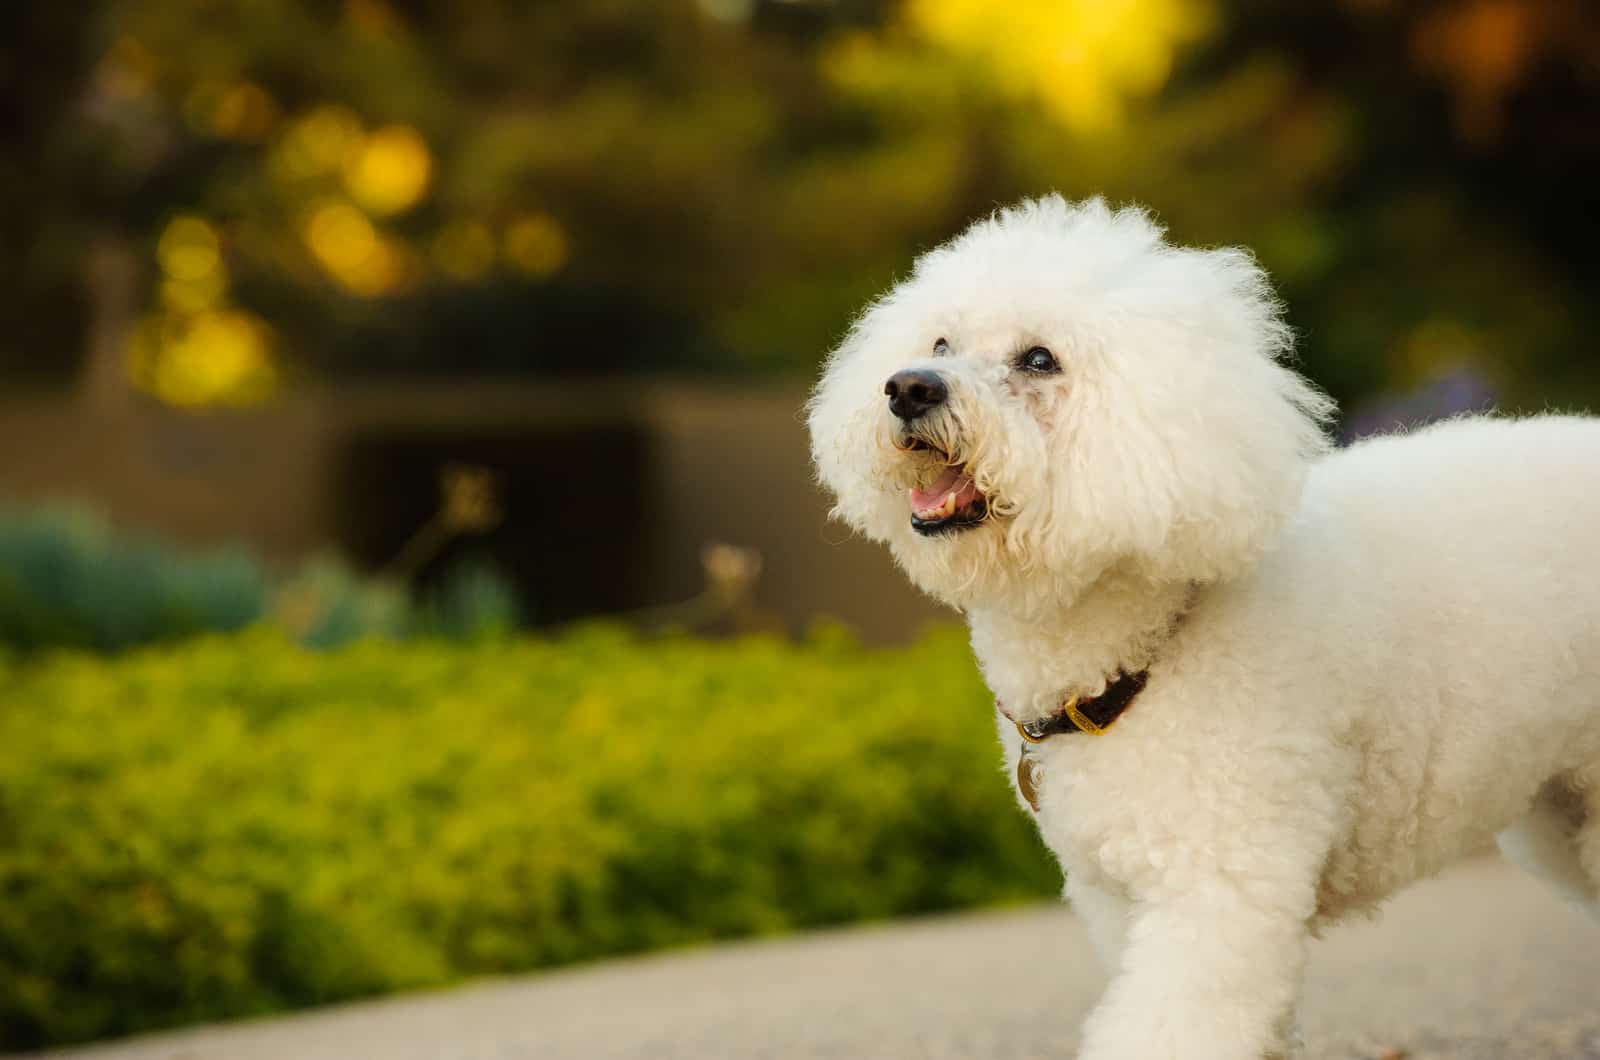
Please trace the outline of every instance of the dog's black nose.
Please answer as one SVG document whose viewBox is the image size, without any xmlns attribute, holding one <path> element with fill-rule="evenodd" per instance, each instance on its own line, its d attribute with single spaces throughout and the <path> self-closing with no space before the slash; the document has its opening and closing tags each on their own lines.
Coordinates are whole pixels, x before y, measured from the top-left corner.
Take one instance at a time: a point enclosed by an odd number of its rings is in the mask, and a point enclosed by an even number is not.
<svg viewBox="0 0 1600 1060">
<path fill-rule="evenodd" d="M 894 415 L 905 421 L 912 421 L 944 403 L 948 396 L 948 388 L 940 376 L 934 372 L 925 370 L 903 370 L 890 377 L 885 386 L 885 393 L 889 399 L 889 406 Z"/>
</svg>

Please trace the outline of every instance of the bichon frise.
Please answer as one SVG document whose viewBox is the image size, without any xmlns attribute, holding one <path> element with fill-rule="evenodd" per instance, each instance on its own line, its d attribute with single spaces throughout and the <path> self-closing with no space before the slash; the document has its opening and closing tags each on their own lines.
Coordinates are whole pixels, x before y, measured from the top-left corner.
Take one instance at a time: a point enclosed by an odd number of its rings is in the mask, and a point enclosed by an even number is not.
<svg viewBox="0 0 1600 1060">
<path fill-rule="evenodd" d="M 1292 340 L 1264 274 L 1245 251 L 1172 247 L 1145 212 L 1050 197 L 1004 210 L 918 260 L 911 276 L 866 311 L 830 360 L 808 408 L 814 460 L 842 520 L 888 547 L 916 585 L 966 614 L 977 659 L 995 695 L 1010 766 L 1114 980 L 1083 1029 L 1081 1056 L 1095 1060 L 1250 1060 L 1287 1053 L 1309 934 L 1489 841 L 1594 913 L 1600 901 L 1600 421 L 1552 416 L 1516 421 L 1472 417 L 1331 452 L 1323 427 L 1333 405 L 1284 363 Z"/>
</svg>

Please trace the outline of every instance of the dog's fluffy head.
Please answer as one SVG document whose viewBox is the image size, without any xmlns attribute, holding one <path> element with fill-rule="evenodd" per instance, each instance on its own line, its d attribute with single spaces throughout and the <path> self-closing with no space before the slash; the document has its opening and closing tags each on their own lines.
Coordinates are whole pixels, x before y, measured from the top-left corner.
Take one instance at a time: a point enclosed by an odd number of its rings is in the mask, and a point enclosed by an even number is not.
<svg viewBox="0 0 1600 1060">
<path fill-rule="evenodd" d="M 808 407 L 813 454 L 821 480 L 836 495 L 835 516 L 889 547 L 917 585 L 956 606 L 1068 602 L 1113 568 L 1156 581 L 1213 581 L 1237 574 L 1267 547 L 1297 500 L 1307 461 L 1324 447 L 1329 402 L 1282 363 L 1292 342 L 1264 274 L 1244 250 L 1174 248 L 1148 215 L 1137 209 L 1110 210 L 1099 198 L 1075 205 L 1053 196 L 1003 210 L 917 260 L 912 275 L 867 309 L 829 360 Z M 945 400 L 909 422 L 891 411 L 885 383 L 901 372 L 934 373 Z"/>
</svg>

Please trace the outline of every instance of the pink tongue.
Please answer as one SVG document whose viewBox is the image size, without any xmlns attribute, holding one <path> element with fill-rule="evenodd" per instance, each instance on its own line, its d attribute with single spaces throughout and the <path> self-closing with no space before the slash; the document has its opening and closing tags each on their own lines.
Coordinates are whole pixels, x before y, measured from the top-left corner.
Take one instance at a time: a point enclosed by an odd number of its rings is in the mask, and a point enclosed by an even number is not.
<svg viewBox="0 0 1600 1060">
<path fill-rule="evenodd" d="M 939 506 L 947 495 L 953 491 L 957 493 L 957 505 L 958 509 L 976 496 L 976 490 L 970 478 L 964 475 L 957 466 L 948 466 L 937 481 L 924 489 L 912 489 L 909 494 L 912 507 L 918 511 Z"/>
</svg>

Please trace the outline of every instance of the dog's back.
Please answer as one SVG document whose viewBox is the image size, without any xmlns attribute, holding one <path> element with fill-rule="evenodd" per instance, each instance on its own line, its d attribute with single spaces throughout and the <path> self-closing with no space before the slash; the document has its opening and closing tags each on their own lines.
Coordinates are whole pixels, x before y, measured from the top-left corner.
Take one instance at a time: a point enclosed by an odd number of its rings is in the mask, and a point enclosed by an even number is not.
<svg viewBox="0 0 1600 1060">
<path fill-rule="evenodd" d="M 1600 420 L 1551 416 L 1516 421 L 1487 418 L 1452 420 L 1409 435 L 1378 438 L 1329 455 L 1311 470 L 1299 518 L 1261 572 L 1268 582 L 1291 578 L 1312 625 L 1325 633 L 1323 669 L 1341 709 L 1352 710 L 1366 759 L 1365 792 L 1381 794 L 1364 806 L 1345 856 L 1366 863 L 1342 866 L 1377 892 L 1430 872 L 1510 825 L 1523 862 L 1548 877 L 1589 878 L 1588 898 L 1600 876 L 1600 815 L 1581 805 L 1580 790 L 1600 802 Z M 1542 840 L 1537 845 L 1517 839 L 1537 824 Z M 1565 841 L 1547 841 L 1553 825 Z"/>
</svg>

